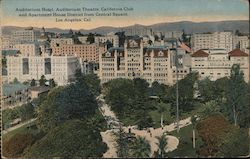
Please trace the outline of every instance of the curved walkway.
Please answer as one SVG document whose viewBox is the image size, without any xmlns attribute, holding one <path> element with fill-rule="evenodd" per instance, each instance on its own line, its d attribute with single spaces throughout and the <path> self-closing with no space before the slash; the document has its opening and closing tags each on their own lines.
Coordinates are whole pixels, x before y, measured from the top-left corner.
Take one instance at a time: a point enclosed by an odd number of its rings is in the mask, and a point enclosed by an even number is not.
<svg viewBox="0 0 250 159">
<path fill-rule="evenodd" d="M 103 100 L 103 95 L 97 96 L 97 100 L 99 105 L 99 109 L 109 125 L 113 128 L 104 132 L 101 132 L 101 134 L 103 141 L 107 144 L 108 148 L 107 152 L 103 154 L 104 159 L 105 158 L 115 158 L 117 157 L 116 148 L 116 143 L 114 133 L 116 131 L 118 131 L 119 126 L 118 124 L 120 123 L 116 116 L 115 116 L 114 112 L 111 111 L 110 107 L 106 104 L 104 98 Z M 145 137 L 147 141 L 148 140 L 151 147 L 151 156 L 153 155 L 154 151 L 157 151 L 158 147 L 157 145 L 158 141 L 156 137 L 161 135 L 165 132 L 169 132 L 173 131 L 177 129 L 176 124 L 177 123 L 172 123 L 172 124 L 164 126 L 164 128 L 156 128 L 158 129 L 149 128 L 149 129 L 151 133 L 145 130 L 139 130 L 137 129 L 133 126 L 127 127 L 123 127 L 124 131 L 128 133 L 129 128 L 131 128 L 131 133 L 134 133 L 136 137 L 137 136 Z M 179 142 L 178 138 L 174 136 L 167 135 L 166 137 L 168 141 L 168 144 L 165 151 L 169 152 L 174 150 L 177 149 Z M 179 124 L 180 128 L 188 125 L 191 124 L 190 117 L 180 121 Z"/>
</svg>

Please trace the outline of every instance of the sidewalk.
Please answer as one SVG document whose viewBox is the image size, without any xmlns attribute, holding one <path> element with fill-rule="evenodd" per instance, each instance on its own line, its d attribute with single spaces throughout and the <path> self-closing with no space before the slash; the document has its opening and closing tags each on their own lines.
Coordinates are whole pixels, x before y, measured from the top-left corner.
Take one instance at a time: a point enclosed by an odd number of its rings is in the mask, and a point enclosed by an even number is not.
<svg viewBox="0 0 250 159">
<path fill-rule="evenodd" d="M 151 135 L 145 130 L 143 130 L 133 129 L 134 126 L 130 126 L 131 130 L 131 133 L 134 133 L 136 137 L 137 136 L 145 137 L 147 141 L 148 140 L 151 147 L 151 156 L 153 155 L 154 151 L 157 151 L 158 147 L 157 145 L 158 141 L 156 137 L 160 136 L 165 132 L 169 132 L 173 131 L 177 129 L 176 124 L 177 123 L 172 123 L 172 124 L 164 126 L 164 128 L 158 128 L 156 129 L 150 128 Z M 113 135 L 114 131 L 113 129 L 104 132 L 100 132 L 103 140 L 103 142 L 107 143 L 108 149 L 106 153 L 104 153 L 103 157 L 108 158 L 118 157 L 117 156 L 117 154 L 115 136 Z M 99 104 L 99 108 L 102 114 L 110 123 L 115 122 L 119 122 L 113 111 L 111 111 L 110 107 L 106 104 L 104 98 L 103 100 L 103 95 L 101 95 L 97 97 L 97 99 Z M 179 143 L 178 137 L 168 135 L 166 136 L 168 144 L 165 151 L 169 152 L 175 150 L 175 148 L 176 150 Z M 179 127 L 181 128 L 187 126 L 191 124 L 191 119 L 190 117 L 179 121 Z M 123 127 L 124 131 L 128 133 L 128 127 Z"/>
</svg>

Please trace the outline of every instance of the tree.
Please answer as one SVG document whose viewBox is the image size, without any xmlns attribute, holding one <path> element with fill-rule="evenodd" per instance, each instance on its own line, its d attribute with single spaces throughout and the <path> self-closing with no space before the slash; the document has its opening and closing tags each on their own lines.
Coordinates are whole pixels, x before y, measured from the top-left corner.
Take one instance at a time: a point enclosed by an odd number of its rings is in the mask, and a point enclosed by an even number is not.
<svg viewBox="0 0 250 159">
<path fill-rule="evenodd" d="M 184 29 L 181 31 L 183 32 L 182 37 L 183 42 L 189 42 L 186 34 Z"/>
<path fill-rule="evenodd" d="M 163 122 L 164 124 L 163 113 L 167 111 L 168 113 L 170 110 L 170 105 L 168 104 L 166 104 L 162 102 L 161 102 L 157 105 L 158 111 L 161 115 L 161 119 L 160 122 L 162 129 L 164 125 Z"/>
<path fill-rule="evenodd" d="M 70 29 L 68 34 L 71 35 L 75 34 L 74 33 L 72 29 Z"/>
<path fill-rule="evenodd" d="M 132 156 L 136 158 L 145 158 L 150 157 L 151 149 L 149 142 L 143 137 L 137 137 L 139 138 L 135 138 L 137 139 L 135 140 L 132 152 L 133 155 Z"/>
<path fill-rule="evenodd" d="M 133 79 L 134 87 L 139 98 L 144 98 L 144 99 L 148 97 L 148 95 L 149 85 L 145 79 L 137 78 L 135 78 Z"/>
<path fill-rule="evenodd" d="M 159 155 L 156 157 L 163 158 L 167 157 L 167 152 L 166 151 L 168 142 L 167 141 L 166 135 L 162 134 L 164 135 L 162 135 L 159 137 L 157 137 L 158 143 L 156 143 L 158 147 L 157 154 Z"/>
<path fill-rule="evenodd" d="M 231 130 L 231 126 L 229 122 L 220 114 L 213 114 L 199 122 L 196 127 L 199 135 L 202 139 L 204 143 L 199 150 L 199 155 L 204 156 L 216 156 L 217 152 L 218 152 L 219 146 L 222 140 L 223 136 L 224 136 Z"/>
<path fill-rule="evenodd" d="M 25 149 L 26 148 L 32 145 L 35 141 L 35 137 L 31 134 L 16 134 L 7 141 L 4 141 L 3 144 L 3 155 L 4 157 L 13 158 L 17 158 L 21 157 L 22 154 Z"/>
<path fill-rule="evenodd" d="M 247 108 L 247 103 L 249 103 L 249 99 L 247 99 L 247 85 L 244 80 L 244 76 L 242 71 L 240 70 L 240 66 L 238 65 L 233 65 L 231 71 L 231 76 L 230 76 L 228 88 L 227 95 L 226 94 L 228 105 L 232 106 L 231 107 L 230 111 L 229 109 L 229 114 L 232 114 L 235 127 L 237 124 L 238 118 L 243 118 L 247 115 L 244 114 L 248 107 Z"/>
<path fill-rule="evenodd" d="M 50 92 L 46 99 L 41 105 L 38 109 L 38 124 L 39 128 L 40 128 L 46 132 L 58 125 L 68 120 L 77 119 L 86 119 L 94 115 L 96 110 L 98 106 L 94 96 L 89 91 L 87 86 L 83 84 L 77 83 L 66 86 L 66 87 L 62 88 L 64 87 L 58 87 Z"/>
<path fill-rule="evenodd" d="M 202 104 L 201 108 L 204 108 L 198 111 L 198 112 L 201 118 L 205 118 L 213 114 L 218 113 L 222 110 L 220 110 L 220 105 L 218 101 L 212 100 L 211 100 L 207 102 L 203 104 Z"/>
<path fill-rule="evenodd" d="M 89 33 L 86 41 L 90 43 L 91 44 L 95 42 L 94 34 L 93 33 Z"/>
<path fill-rule="evenodd" d="M 193 147 L 195 150 L 195 144 L 196 146 L 195 141 L 195 131 L 197 123 L 197 116 L 192 116 L 191 119 L 192 126 L 193 128 L 192 133 L 193 131 Z"/>
<path fill-rule="evenodd" d="M 102 157 L 103 153 L 106 152 L 107 148 L 106 144 L 102 142 L 102 139 L 100 133 L 95 127 L 95 125 L 92 125 L 86 121 L 75 120 L 69 120 L 65 122 L 60 125 L 53 128 L 41 139 L 29 148 L 24 155 L 24 158 L 49 158 L 54 157 L 69 158 L 73 158 L 77 157 L 84 158 L 93 157 L 97 158 Z"/>
<path fill-rule="evenodd" d="M 18 107 L 16 108 L 18 113 L 18 115 L 21 119 L 22 121 L 26 120 L 31 119 L 35 116 L 35 113 L 34 108 L 31 103 L 27 103 L 29 104 L 25 104 L 20 107 Z"/>
<path fill-rule="evenodd" d="M 53 88 L 57 85 L 56 84 L 54 80 L 55 79 L 50 79 L 49 82 L 50 87 Z"/>
<path fill-rule="evenodd" d="M 179 92 L 179 107 L 180 111 L 187 112 L 193 110 L 195 100 L 194 97 L 194 93 L 195 89 L 194 88 L 195 82 L 196 82 L 198 78 L 198 74 L 196 73 L 189 73 L 185 78 L 181 79 L 178 83 L 178 87 L 180 91 Z M 169 96 L 165 97 L 167 98 L 167 103 L 171 103 L 172 106 L 175 106 L 176 104 L 176 83 L 175 85 L 171 87 L 169 92 Z"/>
<path fill-rule="evenodd" d="M 9 127 L 11 122 L 15 119 L 19 118 L 18 117 L 18 112 L 14 110 L 10 109 L 5 109 L 4 111 L 3 109 L 2 116 L 2 120 L 4 129 Z"/>
<path fill-rule="evenodd" d="M 201 97 L 203 102 L 206 102 L 214 99 L 218 97 L 216 96 L 215 91 L 215 84 L 213 83 L 216 83 L 212 81 L 208 78 L 205 78 L 205 79 L 198 81 L 198 87 L 199 93 Z"/>
<path fill-rule="evenodd" d="M 222 141 L 219 146 L 219 150 L 218 155 L 221 156 L 231 158 L 242 156 L 246 156 L 249 155 L 249 141 L 248 130 L 246 129 L 242 129 L 234 127 L 232 127 L 232 129 L 223 137 Z"/>
<path fill-rule="evenodd" d="M 41 86 L 45 86 L 46 80 L 45 76 L 43 75 L 42 75 L 39 81 L 39 85 Z"/>
<path fill-rule="evenodd" d="M 99 77 L 95 74 L 88 74 L 83 76 L 83 80 L 86 84 L 90 92 L 94 94 L 92 95 L 98 96 L 100 94 L 101 90 L 100 81 Z"/>
<path fill-rule="evenodd" d="M 14 78 L 13 83 L 16 84 L 20 83 L 17 78 Z"/>
<path fill-rule="evenodd" d="M 127 157 L 129 153 L 128 144 L 128 138 L 127 134 L 126 134 L 121 126 L 120 125 L 118 133 L 114 134 L 116 135 L 117 151 L 117 156 L 120 157 Z"/>
<path fill-rule="evenodd" d="M 76 69 L 75 73 L 74 77 L 75 75 L 76 82 L 81 82 L 82 78 L 83 78 L 83 74 L 80 68 L 78 69 Z"/>
<path fill-rule="evenodd" d="M 36 85 L 36 83 L 35 79 L 32 79 L 31 84 L 30 82 L 31 87 L 37 86 Z"/>
</svg>

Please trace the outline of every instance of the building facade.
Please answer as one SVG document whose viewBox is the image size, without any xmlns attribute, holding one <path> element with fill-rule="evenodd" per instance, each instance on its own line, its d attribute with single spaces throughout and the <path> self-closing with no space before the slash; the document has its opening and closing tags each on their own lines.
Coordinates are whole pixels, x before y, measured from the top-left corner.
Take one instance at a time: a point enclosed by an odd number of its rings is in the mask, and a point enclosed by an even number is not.
<svg viewBox="0 0 250 159">
<path fill-rule="evenodd" d="M 218 50 L 199 50 L 191 55 L 191 65 L 192 71 L 198 72 L 201 79 L 203 79 L 207 77 L 211 79 L 212 80 L 216 80 L 223 77 L 227 77 L 230 76 L 230 71 L 233 64 L 239 64 L 241 69 L 244 74 L 245 81 L 249 83 L 249 55 L 239 49 L 236 49 L 232 51 L 228 52 L 225 50 L 220 50 L 216 49 Z"/>
<path fill-rule="evenodd" d="M 74 44 L 74 42 L 72 38 L 51 38 L 51 40 L 50 44 L 53 50 L 54 47 L 59 47 L 63 45 Z"/>
<path fill-rule="evenodd" d="M 247 52 L 247 50 L 250 46 L 250 39 L 246 36 L 239 36 L 235 35 L 233 40 L 233 44 L 234 48 L 238 48 L 245 52 Z"/>
<path fill-rule="evenodd" d="M 94 62 L 98 63 L 99 59 L 99 55 L 100 53 L 104 53 L 107 50 L 106 45 L 94 43 L 92 44 L 64 44 L 60 46 L 53 47 L 52 50 L 52 54 L 57 56 L 60 55 L 69 55 L 73 56 L 74 55 L 78 57 L 83 59 L 85 62 L 85 60 L 89 62 Z"/>
<path fill-rule="evenodd" d="M 13 49 L 18 50 L 19 50 L 20 53 L 25 56 L 36 56 L 40 55 L 40 53 L 39 44 L 37 43 L 24 43 L 22 44 L 18 44 L 14 45 Z"/>
<path fill-rule="evenodd" d="M 192 43 L 192 47 L 194 51 L 197 51 L 201 49 L 224 49 L 228 52 L 233 50 L 233 32 L 227 31 L 229 32 L 223 32 L 205 33 L 201 33 L 193 34 L 191 39 Z"/>
<path fill-rule="evenodd" d="M 69 83 L 74 80 L 75 71 L 80 67 L 78 58 L 73 56 L 7 56 L 7 73 L 8 83 L 14 81 L 15 77 L 18 81 L 22 82 L 26 81 L 30 81 L 33 79 L 38 80 L 40 79 L 43 74 L 47 80 L 52 79 L 59 85 L 65 85 Z"/>
<path fill-rule="evenodd" d="M 105 43 L 109 41 L 110 42 L 113 44 L 113 47 L 118 47 L 119 45 L 119 37 L 117 35 L 113 34 L 109 33 L 111 34 L 108 34 L 104 36 L 95 36 L 95 43 Z"/>
<path fill-rule="evenodd" d="M 130 39 L 125 42 L 124 48 L 113 48 L 108 51 L 100 56 L 99 63 L 99 76 L 101 80 L 101 84 L 117 78 L 125 78 L 129 79 L 138 78 L 142 78 L 146 80 L 150 85 L 155 81 L 165 84 L 169 85 L 173 84 L 174 80 L 174 76 L 172 75 L 173 69 L 172 63 L 170 58 L 174 52 L 165 47 L 143 47 L 143 43 L 141 39 Z M 184 73 L 189 74 L 189 70 L 188 72 L 182 72 Z"/>
<path fill-rule="evenodd" d="M 36 30 L 35 30 L 31 27 L 32 28 L 28 28 L 24 30 L 20 30 L 14 31 L 12 33 L 12 39 L 14 44 L 28 43 L 32 42 L 36 42 L 38 38 L 39 38 L 41 34 L 40 35 L 40 31 Z"/>
</svg>

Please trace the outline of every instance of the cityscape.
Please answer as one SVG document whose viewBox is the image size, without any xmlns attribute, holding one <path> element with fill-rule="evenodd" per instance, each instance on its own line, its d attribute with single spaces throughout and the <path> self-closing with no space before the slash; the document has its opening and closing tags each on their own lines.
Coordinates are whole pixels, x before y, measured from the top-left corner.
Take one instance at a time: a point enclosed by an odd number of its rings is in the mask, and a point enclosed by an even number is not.
<svg viewBox="0 0 250 159">
<path fill-rule="evenodd" d="M 249 21 L 240 19 L 236 20 L 223 19 L 219 21 L 193 22 L 182 21 L 167 23 L 141 24 L 132 23 L 128 26 L 103 26 L 90 29 L 79 28 L 69 27 L 47 26 L 46 20 L 42 26 L 27 21 L 27 26 L 13 25 L 6 25 L 1 27 L 1 158 L 149 158 L 164 158 L 185 157 L 189 158 L 210 157 L 249 157 L 250 111 L 250 42 Z M 79 8 L 72 9 L 78 17 L 90 12 L 93 16 L 87 18 L 94 20 L 94 10 L 99 12 L 120 11 L 111 14 L 124 14 L 129 15 L 137 10 L 137 5 L 114 8 L 100 7 L 97 3 L 95 8 L 83 7 L 83 14 Z M 33 11 L 54 12 L 54 8 L 35 9 Z M 18 8 L 18 12 L 32 9 Z M 230 0 L 229 6 L 237 2 Z M 220 4 L 223 0 L 215 2 Z M 245 1 L 241 2 L 249 6 Z"/>
</svg>

